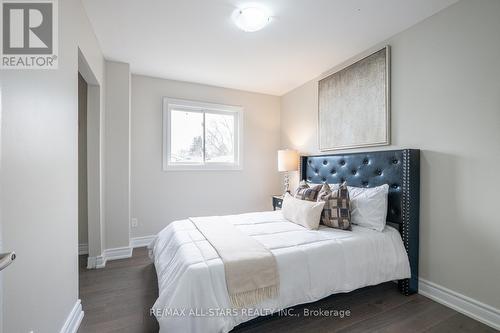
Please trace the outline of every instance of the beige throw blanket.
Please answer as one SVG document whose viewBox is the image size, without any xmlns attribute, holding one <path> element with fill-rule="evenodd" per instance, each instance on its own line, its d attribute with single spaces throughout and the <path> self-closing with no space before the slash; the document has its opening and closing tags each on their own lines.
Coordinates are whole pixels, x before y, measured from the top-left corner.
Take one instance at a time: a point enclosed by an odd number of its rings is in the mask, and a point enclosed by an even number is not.
<svg viewBox="0 0 500 333">
<path fill-rule="evenodd" d="M 259 242 L 239 230 L 225 217 L 213 217 L 189 218 L 193 223 L 217 251 L 224 265 L 226 281 L 229 297 L 232 305 L 239 308 L 256 305 L 266 299 L 277 297 L 279 290 L 279 278 L 277 264 L 273 254 Z"/>
</svg>

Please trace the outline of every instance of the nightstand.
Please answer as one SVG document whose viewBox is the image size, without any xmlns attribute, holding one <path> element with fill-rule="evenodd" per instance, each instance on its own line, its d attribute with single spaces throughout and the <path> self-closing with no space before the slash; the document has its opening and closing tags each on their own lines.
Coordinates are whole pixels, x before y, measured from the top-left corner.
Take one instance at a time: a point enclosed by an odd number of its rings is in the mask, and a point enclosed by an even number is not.
<svg viewBox="0 0 500 333">
<path fill-rule="evenodd" d="M 282 205 L 283 197 L 282 195 L 273 195 L 272 198 L 273 210 L 281 209 Z"/>
</svg>

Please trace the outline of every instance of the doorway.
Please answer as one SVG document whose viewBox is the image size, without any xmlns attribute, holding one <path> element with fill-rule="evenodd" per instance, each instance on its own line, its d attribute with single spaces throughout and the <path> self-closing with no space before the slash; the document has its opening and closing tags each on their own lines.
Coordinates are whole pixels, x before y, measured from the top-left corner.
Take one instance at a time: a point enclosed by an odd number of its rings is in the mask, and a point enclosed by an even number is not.
<svg viewBox="0 0 500 333">
<path fill-rule="evenodd" d="M 103 233 L 103 197 L 102 179 L 103 169 L 103 140 L 104 134 L 102 125 L 104 120 L 101 84 L 97 79 L 92 69 L 81 50 L 78 50 L 78 72 L 76 77 L 78 88 L 78 182 L 79 187 L 78 194 L 78 246 L 78 253 L 80 254 L 81 268 L 88 269 L 98 268 L 102 265 L 103 259 L 102 253 L 103 249 L 102 237 Z"/>
<path fill-rule="evenodd" d="M 87 83 L 80 73 L 78 73 L 78 251 L 79 255 L 88 254 L 88 182 L 87 159 L 87 111 L 88 89 L 88 85 Z"/>
</svg>

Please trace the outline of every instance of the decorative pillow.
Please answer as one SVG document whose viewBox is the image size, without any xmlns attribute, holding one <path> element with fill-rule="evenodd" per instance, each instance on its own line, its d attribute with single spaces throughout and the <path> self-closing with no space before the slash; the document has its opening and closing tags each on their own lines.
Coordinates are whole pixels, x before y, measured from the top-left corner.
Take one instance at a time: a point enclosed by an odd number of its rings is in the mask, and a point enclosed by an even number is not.
<svg viewBox="0 0 500 333">
<path fill-rule="evenodd" d="M 318 196 L 317 201 L 321 201 L 325 202 L 321 217 L 321 223 L 329 227 L 345 230 L 351 230 L 351 223 L 350 204 L 349 191 L 345 182 L 336 189 L 332 191 L 330 187 L 325 183 Z"/>
<path fill-rule="evenodd" d="M 333 183 L 329 184 L 325 182 L 326 183 L 314 183 L 308 182 L 306 183 L 310 186 L 308 187 L 313 187 L 319 185 L 323 186 L 325 184 L 329 185 L 329 186 L 332 191 L 337 190 L 340 186 L 342 184 L 335 184 Z"/>
<path fill-rule="evenodd" d="M 295 192 L 294 197 L 298 199 L 310 201 L 316 201 L 318 194 L 323 186 L 320 184 L 316 185 L 313 187 L 309 187 L 309 186 L 305 181 L 301 181 L 299 185 L 299 186 Z"/>
<path fill-rule="evenodd" d="M 285 193 L 282 205 L 282 211 L 283 217 L 289 221 L 302 226 L 308 229 L 313 230 L 317 230 L 319 226 L 321 214 L 322 210 L 323 210 L 324 202 L 313 202 L 305 200 L 301 200 L 293 197 L 288 193 Z"/>
<path fill-rule="evenodd" d="M 380 186 L 371 188 L 348 187 L 349 193 L 351 200 L 351 207 L 352 223 L 361 226 L 379 231 L 383 231 L 386 223 L 388 204 L 388 195 L 389 185 L 385 184 Z"/>
</svg>

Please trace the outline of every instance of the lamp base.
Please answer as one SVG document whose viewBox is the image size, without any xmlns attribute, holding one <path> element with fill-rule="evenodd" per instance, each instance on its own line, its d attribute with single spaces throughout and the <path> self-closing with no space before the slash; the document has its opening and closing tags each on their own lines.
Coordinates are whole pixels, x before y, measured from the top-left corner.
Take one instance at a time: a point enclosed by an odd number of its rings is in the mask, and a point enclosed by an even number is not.
<svg viewBox="0 0 500 333">
<path fill-rule="evenodd" d="M 283 196 L 285 193 L 289 193 L 289 173 L 287 170 L 284 175 L 284 185 Z"/>
</svg>

